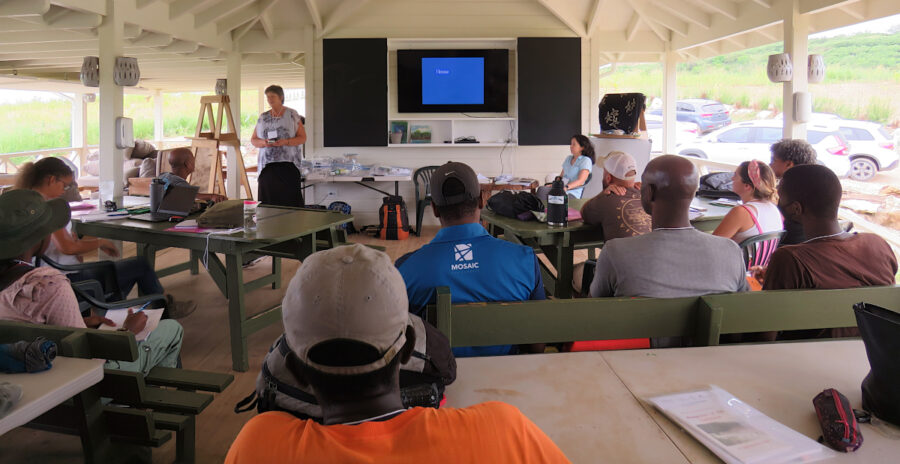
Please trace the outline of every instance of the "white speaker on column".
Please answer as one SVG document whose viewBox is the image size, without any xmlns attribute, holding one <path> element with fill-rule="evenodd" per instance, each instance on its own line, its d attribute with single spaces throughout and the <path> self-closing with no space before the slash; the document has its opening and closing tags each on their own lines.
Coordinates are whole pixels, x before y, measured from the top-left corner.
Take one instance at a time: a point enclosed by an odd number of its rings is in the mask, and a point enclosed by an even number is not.
<svg viewBox="0 0 900 464">
<path fill-rule="evenodd" d="M 812 109 L 811 104 L 811 95 L 807 92 L 795 92 L 793 95 L 793 121 L 799 123 L 807 123 L 811 118 Z"/>
</svg>

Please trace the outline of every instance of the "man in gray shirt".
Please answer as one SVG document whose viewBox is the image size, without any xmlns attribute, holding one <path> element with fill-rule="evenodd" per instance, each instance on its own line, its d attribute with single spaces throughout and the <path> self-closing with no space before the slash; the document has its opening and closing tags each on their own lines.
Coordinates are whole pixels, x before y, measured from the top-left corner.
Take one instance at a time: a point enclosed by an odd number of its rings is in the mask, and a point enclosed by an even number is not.
<svg viewBox="0 0 900 464">
<path fill-rule="evenodd" d="M 693 228 L 689 220 L 689 207 L 699 184 L 698 172 L 690 160 L 670 154 L 654 158 L 647 166 L 642 176 L 641 197 L 642 208 L 652 217 L 652 232 L 640 236 L 616 239 L 606 242 L 599 257 L 590 290 L 591 297 L 635 297 L 675 298 L 717 293 L 747 291 L 746 271 L 739 247 L 733 240 L 701 232 Z"/>
</svg>

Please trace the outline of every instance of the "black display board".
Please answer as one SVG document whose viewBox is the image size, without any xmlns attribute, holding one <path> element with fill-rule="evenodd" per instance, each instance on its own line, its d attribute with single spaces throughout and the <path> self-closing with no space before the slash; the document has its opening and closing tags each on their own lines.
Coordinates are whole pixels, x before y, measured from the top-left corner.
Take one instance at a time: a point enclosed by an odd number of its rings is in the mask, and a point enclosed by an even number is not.
<svg viewBox="0 0 900 464">
<path fill-rule="evenodd" d="M 324 147 L 350 146 L 387 146 L 388 141 L 387 62 L 387 40 L 383 38 L 370 39 L 323 39 L 323 103 Z"/>
<path fill-rule="evenodd" d="M 519 145 L 569 145 L 571 135 L 581 133 L 581 38 L 519 38 L 517 43 Z"/>
</svg>

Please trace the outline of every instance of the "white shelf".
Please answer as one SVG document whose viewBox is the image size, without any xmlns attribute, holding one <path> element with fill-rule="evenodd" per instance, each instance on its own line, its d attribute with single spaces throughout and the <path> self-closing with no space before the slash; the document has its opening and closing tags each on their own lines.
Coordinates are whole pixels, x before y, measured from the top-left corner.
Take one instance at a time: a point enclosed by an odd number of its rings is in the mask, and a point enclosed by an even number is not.
<svg viewBox="0 0 900 464">
<path fill-rule="evenodd" d="M 489 116 L 483 117 L 458 117 L 454 116 L 436 117 L 431 116 L 421 117 L 415 117 L 414 115 L 406 116 L 399 115 L 388 118 L 392 121 L 466 121 L 470 120 L 475 121 L 479 120 L 486 121 L 495 120 L 493 121 L 516 120 L 516 117 L 493 117 Z"/>
<path fill-rule="evenodd" d="M 492 143 L 417 143 L 395 144 L 388 144 L 388 147 L 407 148 L 436 148 L 459 147 L 474 148 L 483 147 L 501 147 L 505 146 L 514 147 L 519 145 L 515 142 L 505 143 L 498 143 L 494 142 Z"/>
</svg>

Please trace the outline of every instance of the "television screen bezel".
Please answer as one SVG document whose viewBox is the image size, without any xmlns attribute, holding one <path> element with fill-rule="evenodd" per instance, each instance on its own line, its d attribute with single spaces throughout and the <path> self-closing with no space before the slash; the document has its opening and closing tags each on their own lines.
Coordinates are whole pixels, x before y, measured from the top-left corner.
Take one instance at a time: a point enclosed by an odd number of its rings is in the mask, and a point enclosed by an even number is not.
<svg viewBox="0 0 900 464">
<path fill-rule="evenodd" d="M 405 49 L 397 51 L 397 97 L 398 113 L 508 113 L 509 105 L 509 49 Z M 446 58 L 448 57 L 481 57 L 485 58 L 484 83 L 484 104 L 458 104 L 426 105 L 422 104 L 422 58 Z"/>
</svg>

